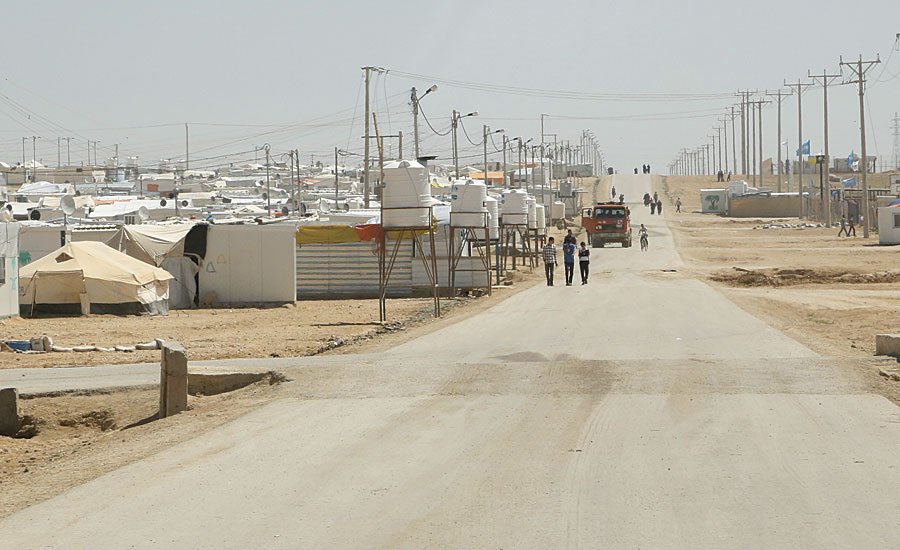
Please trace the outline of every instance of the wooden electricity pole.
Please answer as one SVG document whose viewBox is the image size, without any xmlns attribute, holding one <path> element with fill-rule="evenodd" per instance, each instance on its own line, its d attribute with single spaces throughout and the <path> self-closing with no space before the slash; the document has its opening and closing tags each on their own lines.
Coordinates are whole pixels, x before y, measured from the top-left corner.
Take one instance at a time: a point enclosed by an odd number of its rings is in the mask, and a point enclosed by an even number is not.
<svg viewBox="0 0 900 550">
<path fill-rule="evenodd" d="M 860 115 L 861 155 L 861 165 L 862 187 L 864 210 L 864 222 L 863 229 L 865 238 L 869 238 L 869 228 L 871 221 L 869 199 L 867 180 L 868 164 L 866 152 L 865 115 L 864 107 L 865 77 L 866 72 L 874 65 L 880 63 L 880 56 L 873 61 L 863 61 L 861 54 L 857 62 L 843 62 L 842 57 L 840 60 L 840 67 L 848 66 L 853 74 L 855 80 L 845 81 L 844 84 L 849 84 L 854 83 L 858 84 L 858 88 Z"/>
</svg>

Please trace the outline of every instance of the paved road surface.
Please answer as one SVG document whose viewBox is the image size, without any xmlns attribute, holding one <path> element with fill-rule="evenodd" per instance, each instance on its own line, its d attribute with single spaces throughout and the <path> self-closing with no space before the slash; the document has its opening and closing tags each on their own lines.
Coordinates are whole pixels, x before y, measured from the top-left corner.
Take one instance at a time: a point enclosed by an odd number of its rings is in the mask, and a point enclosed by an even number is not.
<svg viewBox="0 0 900 550">
<path fill-rule="evenodd" d="M 4 544 L 12 548 L 692 548 L 900 548 L 900 466 L 900 408 L 869 393 L 852 374 L 740 310 L 704 283 L 664 270 L 682 266 L 663 221 L 634 204 L 634 219 L 651 227 L 651 250 L 609 248 L 595 251 L 592 283 L 584 287 L 538 286 L 515 295 L 487 311 L 380 354 L 304 360 L 290 371 L 297 398 L 285 398 L 194 440 L 107 475 L 0 521 Z M 650 184 L 647 176 L 616 176 L 615 185 L 629 198 L 639 198 Z"/>
</svg>

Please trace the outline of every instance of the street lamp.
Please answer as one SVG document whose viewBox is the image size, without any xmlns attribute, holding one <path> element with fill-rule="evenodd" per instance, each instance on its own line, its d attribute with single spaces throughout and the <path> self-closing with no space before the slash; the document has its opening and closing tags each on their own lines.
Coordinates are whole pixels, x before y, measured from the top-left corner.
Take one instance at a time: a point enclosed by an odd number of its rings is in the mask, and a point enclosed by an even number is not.
<svg viewBox="0 0 900 550">
<path fill-rule="evenodd" d="M 457 127 L 460 119 L 468 117 L 475 117 L 479 115 L 477 111 L 470 112 L 464 115 L 455 110 L 452 110 L 451 124 L 453 144 L 453 148 L 455 172 L 456 179 L 459 179 L 459 172 L 457 134 Z"/>
<path fill-rule="evenodd" d="M 430 93 L 437 91 L 438 87 L 435 83 L 425 91 L 426 92 L 420 97 L 417 96 L 417 91 L 414 86 L 411 90 L 411 99 L 413 107 L 414 127 L 414 137 L 415 155 L 417 161 L 420 155 L 419 148 L 418 117 L 419 109 L 419 101 Z"/>
<path fill-rule="evenodd" d="M 487 146 L 488 140 L 488 136 L 494 134 L 501 134 L 505 133 L 505 129 L 500 129 L 491 131 L 487 125 L 483 125 L 483 135 L 484 157 L 484 167 L 483 165 L 484 182 L 486 186 L 488 185 Z"/>
<path fill-rule="evenodd" d="M 508 144 L 513 141 L 521 141 L 521 137 L 507 138 L 504 134 L 503 141 L 503 186 L 506 186 L 506 180 L 507 168 L 506 155 Z"/>
</svg>

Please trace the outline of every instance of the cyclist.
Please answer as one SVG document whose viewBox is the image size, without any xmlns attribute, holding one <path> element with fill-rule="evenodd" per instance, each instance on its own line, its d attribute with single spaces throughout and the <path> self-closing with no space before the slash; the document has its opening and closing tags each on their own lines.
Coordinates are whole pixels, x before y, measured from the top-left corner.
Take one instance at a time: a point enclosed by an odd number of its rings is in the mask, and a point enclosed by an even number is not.
<svg viewBox="0 0 900 550">
<path fill-rule="evenodd" d="M 641 224 L 639 231 L 639 235 L 641 248 L 642 251 L 646 251 L 649 245 L 648 232 L 644 224 Z"/>
</svg>

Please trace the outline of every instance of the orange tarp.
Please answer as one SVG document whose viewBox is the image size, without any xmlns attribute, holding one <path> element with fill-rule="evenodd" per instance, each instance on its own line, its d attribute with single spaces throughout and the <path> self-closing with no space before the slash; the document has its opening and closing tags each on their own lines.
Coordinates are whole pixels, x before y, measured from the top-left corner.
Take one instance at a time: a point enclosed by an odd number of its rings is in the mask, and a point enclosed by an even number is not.
<svg viewBox="0 0 900 550">
<path fill-rule="evenodd" d="M 488 171 L 488 182 L 494 182 L 501 183 L 504 181 L 503 172 L 501 171 Z M 484 180 L 484 175 L 483 171 L 478 173 L 471 173 L 466 177 L 473 179 Z"/>
</svg>

